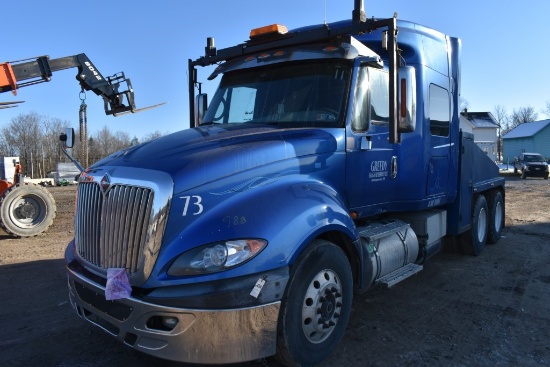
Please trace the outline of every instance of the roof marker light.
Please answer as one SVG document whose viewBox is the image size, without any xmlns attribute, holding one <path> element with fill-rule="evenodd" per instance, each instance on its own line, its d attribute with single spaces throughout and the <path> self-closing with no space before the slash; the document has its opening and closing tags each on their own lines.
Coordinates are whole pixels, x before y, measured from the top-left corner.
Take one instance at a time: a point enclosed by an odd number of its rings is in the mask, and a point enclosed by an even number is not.
<svg viewBox="0 0 550 367">
<path fill-rule="evenodd" d="M 258 38 L 260 37 L 272 35 L 283 35 L 289 32 L 286 26 L 277 24 L 273 24 L 271 25 L 270 25 L 258 28 L 252 29 L 250 33 L 250 39 Z"/>
</svg>

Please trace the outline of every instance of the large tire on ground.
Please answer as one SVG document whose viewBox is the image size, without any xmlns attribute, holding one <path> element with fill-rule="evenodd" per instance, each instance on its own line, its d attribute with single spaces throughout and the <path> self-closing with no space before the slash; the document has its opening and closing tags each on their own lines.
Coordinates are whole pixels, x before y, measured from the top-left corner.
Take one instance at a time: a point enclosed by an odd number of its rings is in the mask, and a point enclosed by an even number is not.
<svg viewBox="0 0 550 367">
<path fill-rule="evenodd" d="M 282 302 L 278 323 L 277 350 L 276 359 L 287 366 L 312 366 L 319 363 L 328 357 L 336 348 L 346 329 L 351 309 L 353 286 L 352 272 L 348 259 L 342 249 L 330 242 L 323 240 L 315 240 L 299 257 L 291 268 L 289 281 Z"/>
<path fill-rule="evenodd" d="M 471 229 L 461 235 L 460 242 L 462 251 L 466 254 L 477 256 L 481 254 L 487 242 L 489 217 L 487 202 L 484 195 L 479 195 L 475 198 L 472 213 Z"/>
<path fill-rule="evenodd" d="M 489 220 L 488 226 L 487 243 L 493 244 L 497 243 L 501 236 L 501 234 L 505 224 L 505 209 L 504 202 L 502 194 L 499 190 L 492 190 L 487 195 L 487 201 Z"/>
<path fill-rule="evenodd" d="M 56 205 L 53 197 L 47 189 L 37 185 L 25 184 L 15 185 L 4 192 L 0 199 L 0 226 L 9 234 L 21 237 L 26 237 L 35 236 L 47 230 L 52 223 L 56 215 Z"/>
</svg>

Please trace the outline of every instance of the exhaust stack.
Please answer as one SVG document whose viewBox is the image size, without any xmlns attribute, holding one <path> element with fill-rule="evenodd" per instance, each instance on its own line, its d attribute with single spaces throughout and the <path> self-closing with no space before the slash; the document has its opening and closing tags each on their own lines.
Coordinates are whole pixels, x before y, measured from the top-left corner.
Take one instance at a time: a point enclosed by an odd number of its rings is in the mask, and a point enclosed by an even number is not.
<svg viewBox="0 0 550 367">
<path fill-rule="evenodd" d="M 358 23 L 367 21 L 366 20 L 366 14 L 364 8 L 364 1 L 362 0 L 355 0 L 354 5 L 354 9 L 352 13 L 352 19 L 354 23 Z"/>
</svg>

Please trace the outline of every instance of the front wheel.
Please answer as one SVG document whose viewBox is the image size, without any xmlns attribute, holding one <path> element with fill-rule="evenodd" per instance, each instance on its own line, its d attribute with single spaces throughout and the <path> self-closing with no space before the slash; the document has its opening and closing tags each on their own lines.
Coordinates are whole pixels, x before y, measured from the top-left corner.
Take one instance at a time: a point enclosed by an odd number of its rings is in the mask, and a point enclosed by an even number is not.
<svg viewBox="0 0 550 367">
<path fill-rule="evenodd" d="M 346 329 L 351 309 L 353 287 L 352 273 L 348 259 L 342 249 L 330 242 L 323 240 L 315 240 L 299 257 L 291 269 L 289 282 L 283 298 L 278 324 L 277 351 L 276 358 L 286 366 L 312 366 L 319 363 L 328 357 L 336 348 Z"/>
</svg>

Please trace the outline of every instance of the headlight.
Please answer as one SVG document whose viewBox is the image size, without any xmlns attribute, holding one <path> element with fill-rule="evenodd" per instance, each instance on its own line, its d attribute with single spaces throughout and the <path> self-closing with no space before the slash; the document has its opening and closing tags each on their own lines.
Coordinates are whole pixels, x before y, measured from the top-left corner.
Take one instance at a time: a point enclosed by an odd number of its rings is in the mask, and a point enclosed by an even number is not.
<svg viewBox="0 0 550 367">
<path fill-rule="evenodd" d="M 190 250 L 180 255 L 172 264 L 168 270 L 168 274 L 173 276 L 192 275 L 217 272 L 229 269 L 241 264 L 252 258 L 264 249 L 268 241 L 256 239 L 240 239 L 238 240 L 230 240 L 201 246 Z"/>
</svg>

